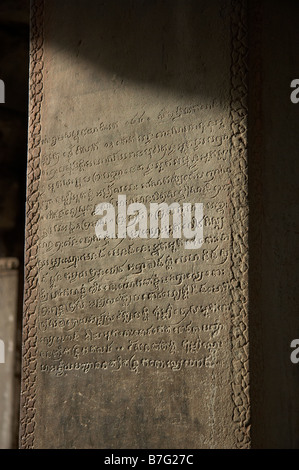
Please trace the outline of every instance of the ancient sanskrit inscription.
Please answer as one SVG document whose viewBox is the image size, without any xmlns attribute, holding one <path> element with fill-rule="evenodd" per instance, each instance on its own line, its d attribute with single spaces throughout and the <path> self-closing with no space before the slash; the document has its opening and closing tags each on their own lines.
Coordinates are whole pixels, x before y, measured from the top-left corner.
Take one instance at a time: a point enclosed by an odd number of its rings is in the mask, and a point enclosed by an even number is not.
<svg viewBox="0 0 299 470">
<path fill-rule="evenodd" d="M 193 1 L 187 8 L 182 2 L 178 12 L 168 1 L 168 12 L 155 4 L 148 7 L 148 22 L 155 21 L 155 35 L 136 24 L 140 12 L 137 6 L 112 8 L 95 2 L 88 15 L 82 1 L 68 7 L 68 16 L 60 2 L 46 2 L 43 12 L 42 81 L 39 136 L 38 214 L 36 254 L 37 286 L 36 317 L 36 393 L 34 411 L 35 430 L 32 445 L 38 447 L 214 447 L 237 446 L 234 395 L 243 384 L 233 390 L 233 368 L 232 319 L 238 286 L 233 268 L 232 197 L 235 174 L 232 158 L 231 55 L 231 11 L 220 2 L 202 3 L 203 10 L 194 23 Z M 214 32 L 207 46 L 205 37 L 207 19 Z M 150 213 L 157 206 L 166 208 L 166 216 Z M 121 19 L 134 34 L 134 41 L 123 29 Z M 178 26 L 182 8 L 188 21 Z M 174 31 L 180 31 L 180 39 L 175 39 Z"/>
<path fill-rule="evenodd" d="M 224 367 L 223 346 L 228 340 L 230 260 L 229 253 L 230 239 L 228 217 L 228 193 L 230 184 L 228 108 L 214 101 L 203 104 L 198 103 L 172 108 L 140 109 L 134 114 L 117 115 L 117 120 L 79 129 L 71 129 L 59 135 L 45 135 L 42 140 L 42 177 L 44 191 L 41 203 L 43 210 L 41 217 L 39 251 L 40 293 L 39 335 L 40 351 L 40 371 L 61 377 L 78 370 L 86 374 L 91 370 L 119 372 L 123 367 L 136 375 L 145 369 L 180 371 L 184 369 Z M 171 237 L 167 238 L 114 238 L 98 239 L 95 232 L 96 220 L 95 207 L 101 200 L 116 206 L 119 194 L 125 194 L 128 203 L 179 203 L 202 201 L 204 212 L 202 223 L 204 236 L 203 244 L 197 249 L 187 250 L 183 239 Z"/>
</svg>

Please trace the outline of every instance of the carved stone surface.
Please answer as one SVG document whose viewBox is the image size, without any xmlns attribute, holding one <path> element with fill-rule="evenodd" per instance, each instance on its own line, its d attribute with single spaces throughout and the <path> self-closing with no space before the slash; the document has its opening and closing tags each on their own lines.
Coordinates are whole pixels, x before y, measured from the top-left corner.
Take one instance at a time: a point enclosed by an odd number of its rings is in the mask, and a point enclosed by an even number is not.
<svg viewBox="0 0 299 470">
<path fill-rule="evenodd" d="M 18 296 L 18 260 L 15 258 L 0 258 L 0 449 L 10 449 L 12 445 L 13 433 L 13 429 L 15 390 L 14 384 L 15 366 L 16 320 Z"/>
<path fill-rule="evenodd" d="M 23 339 L 23 367 L 21 417 L 21 448 L 246 448 L 250 446 L 247 293 L 248 250 L 247 155 L 246 17 L 244 1 L 97 2 L 70 1 L 36 1 L 32 3 L 29 146 L 27 206 L 26 282 Z M 95 233 L 97 204 L 105 202 L 117 207 L 118 195 L 125 195 L 128 203 L 142 203 L 148 209 L 151 203 L 203 203 L 203 245 L 197 249 L 186 249 L 184 238 L 119 238 L 98 240 Z"/>
</svg>

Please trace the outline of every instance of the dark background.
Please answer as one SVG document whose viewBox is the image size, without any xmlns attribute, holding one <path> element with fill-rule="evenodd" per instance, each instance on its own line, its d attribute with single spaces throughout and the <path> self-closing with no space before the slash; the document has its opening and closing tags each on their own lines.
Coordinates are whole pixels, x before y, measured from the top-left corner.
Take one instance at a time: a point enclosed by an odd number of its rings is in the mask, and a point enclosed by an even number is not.
<svg viewBox="0 0 299 470">
<path fill-rule="evenodd" d="M 290 102 L 290 83 L 295 78 L 299 78 L 299 2 L 295 0 L 248 0 L 249 34 L 248 50 L 249 78 L 249 123 L 248 130 L 250 230 L 249 235 L 250 278 L 249 299 L 251 400 L 252 448 L 299 448 L 299 366 L 290 362 L 290 342 L 299 336 L 299 274 L 298 263 L 299 245 L 298 241 L 299 229 L 299 106 Z M 24 235 L 27 143 L 29 59 L 29 0 L 0 0 L 0 77 L 6 84 L 6 103 L 0 106 L 0 257 L 17 257 L 20 261 L 20 286 L 15 373 L 16 381 L 16 394 L 14 447 L 18 447 L 18 398 L 20 391 L 20 378 Z"/>
<path fill-rule="evenodd" d="M 5 82 L 5 104 L 0 104 L 0 257 L 15 257 L 19 259 L 20 266 L 19 275 L 19 299 L 17 329 L 15 372 L 15 405 L 13 443 L 14 448 L 18 448 L 18 426 L 20 383 L 22 309 L 23 285 L 25 203 L 26 185 L 27 133 L 28 111 L 29 48 L 29 0 L 1 0 L 0 5 L 0 78 Z"/>
</svg>

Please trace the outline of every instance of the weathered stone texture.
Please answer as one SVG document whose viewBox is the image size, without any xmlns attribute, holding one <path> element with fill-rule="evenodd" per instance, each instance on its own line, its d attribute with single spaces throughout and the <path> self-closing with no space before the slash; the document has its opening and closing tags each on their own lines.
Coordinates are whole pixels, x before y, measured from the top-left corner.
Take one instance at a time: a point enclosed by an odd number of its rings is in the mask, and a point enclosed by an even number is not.
<svg viewBox="0 0 299 470">
<path fill-rule="evenodd" d="M 34 1 L 32 7 L 28 184 L 26 238 L 26 272 L 21 432 L 21 446 L 40 448 L 246 448 L 250 446 L 247 293 L 248 250 L 247 153 L 246 13 L 243 1 L 107 2 L 63 2 L 54 0 L 50 2 Z M 101 202 L 117 203 L 118 195 L 126 195 L 128 203 L 139 202 L 148 207 L 152 202 L 204 203 L 204 244 L 198 250 L 186 250 L 183 239 L 96 239 L 94 207 Z"/>
</svg>

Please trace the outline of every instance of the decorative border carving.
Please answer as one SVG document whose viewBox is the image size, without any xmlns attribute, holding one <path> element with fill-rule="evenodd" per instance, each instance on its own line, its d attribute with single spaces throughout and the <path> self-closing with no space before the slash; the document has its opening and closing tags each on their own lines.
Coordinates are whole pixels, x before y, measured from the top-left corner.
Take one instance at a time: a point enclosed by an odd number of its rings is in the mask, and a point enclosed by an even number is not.
<svg viewBox="0 0 299 470">
<path fill-rule="evenodd" d="M 231 253 L 231 330 L 232 360 L 231 364 L 232 378 L 232 391 L 234 434 L 237 448 L 249 448 L 251 443 L 250 436 L 250 409 L 249 386 L 249 343 L 248 320 L 248 220 L 249 216 L 248 199 L 247 130 L 248 109 L 247 102 L 248 96 L 247 73 L 247 0 L 232 0 L 231 5 L 232 9 L 231 20 L 231 45 L 232 49 L 231 78 L 231 144 L 231 193 L 230 197 L 231 205 L 231 234 L 232 238 Z"/>
<path fill-rule="evenodd" d="M 43 24 L 44 0 L 31 0 L 31 22 L 30 45 L 30 78 L 29 101 L 29 123 L 28 146 L 27 187 L 26 215 L 25 272 L 24 301 L 22 367 L 22 379 L 20 413 L 20 448 L 34 448 L 36 389 L 37 359 L 37 330 L 38 296 L 37 288 L 38 280 L 37 248 L 38 240 L 39 198 L 41 123 L 41 109 L 43 98 Z"/>
</svg>

